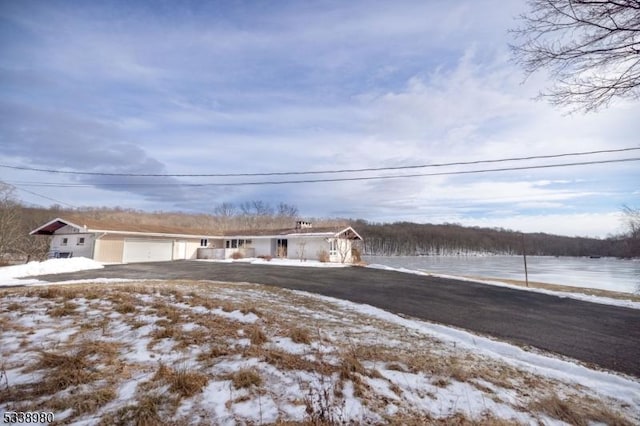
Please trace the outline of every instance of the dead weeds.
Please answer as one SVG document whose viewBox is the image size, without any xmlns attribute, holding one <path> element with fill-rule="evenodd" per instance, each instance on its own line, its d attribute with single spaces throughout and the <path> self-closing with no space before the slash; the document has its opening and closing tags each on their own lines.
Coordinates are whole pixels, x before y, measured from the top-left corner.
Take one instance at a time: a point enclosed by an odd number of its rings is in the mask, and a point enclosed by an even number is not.
<svg viewBox="0 0 640 426">
<path fill-rule="evenodd" d="M 574 395 L 563 399 L 548 393 L 550 389 L 569 389 L 560 383 L 466 351 L 448 347 L 432 338 L 383 321 L 347 311 L 312 297 L 257 285 L 238 285 L 175 281 L 171 283 L 122 284 L 105 286 L 76 285 L 11 290 L 3 295 L 34 297 L 30 307 L 38 305 L 54 319 L 65 319 L 60 323 L 77 325 L 79 331 L 63 343 L 56 343 L 38 351 L 35 360 L 22 371 L 39 376 L 36 383 L 0 386 L 0 398 L 12 405 L 59 411 L 73 410 L 72 420 L 85 413 L 94 413 L 116 399 L 119 383 L 135 374 L 144 373 L 132 400 L 120 402 L 102 415 L 100 424 L 126 424 L 155 425 L 170 421 L 182 399 L 199 395 L 213 377 L 230 380 L 232 388 L 249 390 L 227 401 L 235 404 L 271 392 L 260 365 L 274 367 L 282 373 L 318 378 L 321 388 L 301 386 L 307 394 L 297 402 L 307 406 L 307 419 L 299 423 L 280 422 L 275 424 L 336 424 L 345 421 L 340 415 L 347 383 L 353 384 L 353 392 L 368 409 L 381 413 L 385 422 L 396 424 L 443 424 L 500 426 L 515 423 L 484 413 L 478 419 L 455 414 L 445 418 L 433 418 L 428 414 L 412 411 L 404 382 L 389 378 L 413 373 L 437 388 L 448 388 L 453 381 L 469 383 L 489 398 L 496 398 L 500 389 L 507 389 L 519 398 L 517 403 L 497 402 L 537 416 L 542 415 L 580 426 L 596 422 L 617 425 L 631 424 L 628 419 L 600 400 Z M 119 357 L 132 347 L 117 342 L 122 323 L 132 332 L 152 324 L 141 338 L 150 339 L 149 351 L 164 339 L 170 339 L 186 363 L 174 365 L 131 361 L 125 363 Z M 35 332 L 12 321 L 24 308 L 20 302 L 6 303 L 0 317 L 1 331 L 23 332 L 26 337 Z M 222 376 L 216 369 L 219 364 L 248 358 L 260 363 Z M 216 314 L 217 309 L 259 316 L 259 322 L 247 324 Z M 302 353 L 291 353 L 276 345 L 283 336 L 296 343 L 309 346 Z M 371 379 L 384 381 L 398 400 L 375 393 Z M 391 403 L 404 407 L 394 416 L 388 416 L 386 408 Z M 23 337 L 19 346 L 25 351 L 34 346 L 30 340 Z M 250 345 L 238 344 L 242 336 L 250 340 Z M 147 319 L 155 314 L 160 320 Z M 372 328 L 378 331 L 372 338 Z"/>
</svg>

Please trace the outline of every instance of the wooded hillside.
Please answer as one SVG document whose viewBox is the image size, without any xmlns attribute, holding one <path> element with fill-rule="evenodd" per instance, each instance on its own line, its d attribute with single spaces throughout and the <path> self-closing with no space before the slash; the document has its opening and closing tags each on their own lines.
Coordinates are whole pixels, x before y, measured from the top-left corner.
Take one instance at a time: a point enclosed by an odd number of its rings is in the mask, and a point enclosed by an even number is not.
<svg viewBox="0 0 640 426">
<path fill-rule="evenodd" d="M 5 198 L 0 208 L 0 260 L 24 260 L 47 257 L 48 238 L 28 236 L 29 231 L 56 217 L 79 216 L 117 223 L 156 225 L 168 225 L 185 229 L 209 230 L 213 233 L 231 230 L 292 228 L 299 215 L 297 207 L 281 203 L 274 207 L 262 201 L 256 201 L 235 205 L 225 203 L 213 208 L 212 214 L 198 214 L 179 212 L 146 212 L 120 208 L 98 208 L 64 209 L 60 207 L 42 208 L 27 207 L 10 198 Z M 521 254 L 523 250 L 523 234 L 509 230 L 466 227 L 454 224 L 437 225 L 402 222 L 387 224 L 378 224 L 360 220 L 306 218 L 316 226 L 341 225 L 351 224 L 364 239 L 361 250 L 365 255 L 461 255 L 479 253 L 508 254 Z M 638 255 L 638 239 L 627 236 L 605 239 L 579 238 L 536 233 L 524 235 L 524 243 L 527 254 L 561 256 L 601 256 L 630 257 Z"/>
<path fill-rule="evenodd" d="M 370 255 L 451 255 L 480 253 L 507 254 L 521 254 L 523 249 L 523 234 L 509 230 L 468 227 L 452 224 L 437 225 L 400 222 L 389 224 L 373 224 L 357 220 L 353 225 L 364 239 L 364 253 Z M 526 233 L 524 237 L 524 244 L 527 254 L 534 255 L 569 256 L 601 256 L 630 257 L 631 243 L 629 238 L 623 237 L 604 239 L 569 237 L 538 233 Z"/>
</svg>

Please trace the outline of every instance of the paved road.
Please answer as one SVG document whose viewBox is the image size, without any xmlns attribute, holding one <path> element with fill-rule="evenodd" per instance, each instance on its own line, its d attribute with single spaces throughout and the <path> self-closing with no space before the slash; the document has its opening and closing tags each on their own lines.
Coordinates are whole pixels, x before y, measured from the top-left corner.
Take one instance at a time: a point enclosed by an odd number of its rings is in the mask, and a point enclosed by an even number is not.
<svg viewBox="0 0 640 426">
<path fill-rule="evenodd" d="M 200 279 L 267 284 L 285 288 L 301 290 L 372 305 L 389 311 L 478 332 L 523 345 L 528 345 L 561 354 L 610 369 L 640 377 L 640 310 L 588 303 L 576 300 L 494 286 L 366 268 L 310 268 L 254 265 L 238 263 L 215 263 L 184 261 L 118 265 L 108 266 L 104 269 L 37 277 L 44 280 L 54 281 L 105 277 L 110 278 Z"/>
</svg>

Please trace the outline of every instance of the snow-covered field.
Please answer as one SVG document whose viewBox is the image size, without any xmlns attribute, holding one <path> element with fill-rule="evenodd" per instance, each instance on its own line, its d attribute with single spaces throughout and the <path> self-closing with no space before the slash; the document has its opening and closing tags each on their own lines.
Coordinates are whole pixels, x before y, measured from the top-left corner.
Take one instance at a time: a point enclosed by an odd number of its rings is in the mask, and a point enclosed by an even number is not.
<svg viewBox="0 0 640 426">
<path fill-rule="evenodd" d="M 52 411 L 58 420 L 70 424 L 237 424 L 306 421 L 310 424 L 361 423 L 421 424 L 434 422 L 468 424 L 478 421 L 493 424 L 638 424 L 640 420 L 640 381 L 636 378 L 590 369 L 577 363 L 477 336 L 455 329 L 400 317 L 375 308 L 311 294 L 248 284 L 149 281 L 138 283 L 65 285 L 0 289 L 0 411 Z"/>
</svg>

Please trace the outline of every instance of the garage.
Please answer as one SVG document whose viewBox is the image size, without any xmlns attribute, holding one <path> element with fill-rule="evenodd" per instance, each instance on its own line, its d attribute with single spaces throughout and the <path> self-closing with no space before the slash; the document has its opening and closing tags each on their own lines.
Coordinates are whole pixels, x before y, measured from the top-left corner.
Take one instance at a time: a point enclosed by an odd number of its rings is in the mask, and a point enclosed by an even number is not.
<svg viewBox="0 0 640 426">
<path fill-rule="evenodd" d="M 133 239 L 125 239 L 124 244 L 123 259 L 123 263 L 145 262 L 154 261 L 168 261 L 172 260 L 173 250 L 173 240 L 155 240 Z"/>
</svg>

